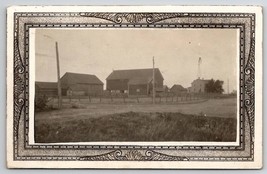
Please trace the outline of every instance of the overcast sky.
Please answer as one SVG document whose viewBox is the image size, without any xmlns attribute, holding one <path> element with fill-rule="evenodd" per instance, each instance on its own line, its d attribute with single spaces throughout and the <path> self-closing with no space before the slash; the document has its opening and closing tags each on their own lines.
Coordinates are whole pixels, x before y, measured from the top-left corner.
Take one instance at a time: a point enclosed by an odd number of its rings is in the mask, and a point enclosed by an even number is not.
<svg viewBox="0 0 267 174">
<path fill-rule="evenodd" d="M 164 83 L 170 87 L 174 84 L 180 84 L 185 87 L 189 87 L 192 81 L 198 77 L 198 58 L 202 57 L 201 72 L 201 77 L 205 79 L 218 79 L 224 81 L 224 88 L 227 93 L 227 79 L 229 79 L 229 84 L 230 92 L 234 89 L 236 89 L 238 48 L 238 31 L 235 29 L 74 29 L 36 29 L 35 36 L 35 47 L 36 81 L 57 81 L 55 41 L 58 41 L 60 62 L 61 76 L 68 72 L 91 74 L 95 74 L 100 80 L 106 83 L 106 78 L 113 70 L 126 69 L 152 68 L 152 57 L 155 56 L 155 66 L 159 68 L 164 78 Z"/>
</svg>

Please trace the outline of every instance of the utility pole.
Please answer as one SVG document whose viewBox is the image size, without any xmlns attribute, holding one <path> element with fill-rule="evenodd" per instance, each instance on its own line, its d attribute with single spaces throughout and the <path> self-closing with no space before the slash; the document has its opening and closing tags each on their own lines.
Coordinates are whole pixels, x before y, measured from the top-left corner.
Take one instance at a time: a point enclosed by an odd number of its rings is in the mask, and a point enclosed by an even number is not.
<svg viewBox="0 0 267 174">
<path fill-rule="evenodd" d="M 58 108 L 61 109 L 62 105 L 62 96 L 61 89 L 60 74 L 60 68 L 59 57 L 58 44 L 56 41 L 55 45 L 56 47 L 56 51 L 57 67 L 57 77 L 58 81 L 57 85 L 58 89 Z"/>
<path fill-rule="evenodd" d="M 227 80 L 227 92 L 229 95 L 229 77 Z"/>
<path fill-rule="evenodd" d="M 154 57 L 153 55 L 153 104 L 155 104 L 155 68 L 154 65 L 155 67 Z"/>
</svg>

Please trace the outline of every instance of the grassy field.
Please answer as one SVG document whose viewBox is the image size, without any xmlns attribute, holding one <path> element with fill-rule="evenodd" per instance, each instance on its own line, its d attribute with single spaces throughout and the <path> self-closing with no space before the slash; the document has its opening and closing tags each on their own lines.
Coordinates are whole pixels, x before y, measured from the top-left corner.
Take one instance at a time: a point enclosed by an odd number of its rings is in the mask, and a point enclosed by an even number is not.
<svg viewBox="0 0 267 174">
<path fill-rule="evenodd" d="M 172 104 L 158 104 L 154 105 L 150 104 L 97 104 L 71 103 L 68 107 L 66 104 L 62 110 L 54 110 L 35 113 L 35 142 L 67 142 L 106 141 L 235 141 L 236 135 L 236 98 L 229 98 L 227 99 L 213 99 L 196 103 Z"/>
</svg>

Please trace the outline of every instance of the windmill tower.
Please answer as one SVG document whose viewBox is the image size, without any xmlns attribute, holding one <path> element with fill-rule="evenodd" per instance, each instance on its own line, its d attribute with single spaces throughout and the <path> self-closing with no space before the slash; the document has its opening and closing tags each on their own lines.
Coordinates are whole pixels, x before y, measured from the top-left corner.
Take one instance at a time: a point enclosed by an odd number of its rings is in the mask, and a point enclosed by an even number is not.
<svg viewBox="0 0 267 174">
<path fill-rule="evenodd" d="M 199 57 L 198 62 L 198 76 L 197 74 L 199 80 L 201 77 L 201 67 L 202 61 L 201 57 Z"/>
</svg>

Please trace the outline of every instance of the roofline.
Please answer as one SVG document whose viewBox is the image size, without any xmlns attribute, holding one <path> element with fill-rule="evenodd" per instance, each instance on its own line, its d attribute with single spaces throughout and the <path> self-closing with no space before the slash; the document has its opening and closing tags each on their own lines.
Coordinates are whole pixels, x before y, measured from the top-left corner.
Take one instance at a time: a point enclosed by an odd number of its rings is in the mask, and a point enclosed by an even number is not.
<svg viewBox="0 0 267 174">
<path fill-rule="evenodd" d="M 115 71 L 119 71 L 132 70 L 143 70 L 152 69 L 154 68 L 141 68 L 139 69 L 124 69 L 112 70 Z M 159 69 L 160 68 L 156 68 L 154 69 Z"/>
<path fill-rule="evenodd" d="M 76 83 L 71 85 L 80 84 L 84 84 L 97 85 L 104 85 L 104 84 L 101 80 L 101 83 Z"/>
<path fill-rule="evenodd" d="M 102 80 L 101 80 L 94 74 L 88 74 L 78 73 L 66 72 L 60 79 L 60 81 L 63 77 L 68 75 L 69 74 L 83 75 L 95 76 L 101 83 L 87 83 L 90 84 L 100 84 L 104 85 L 104 81 L 103 83 Z"/>
<path fill-rule="evenodd" d="M 73 74 L 86 75 L 95 75 L 93 74 L 78 73 L 72 72 L 67 72 L 63 75 L 68 74 Z"/>
<path fill-rule="evenodd" d="M 58 82 L 53 82 L 41 81 L 35 81 L 35 83 L 56 83 Z"/>
<path fill-rule="evenodd" d="M 135 70 L 148 70 L 152 69 L 153 71 L 153 68 L 143 68 L 141 69 L 126 69 L 114 70 L 109 74 L 105 80 L 117 80 L 115 79 L 108 79 L 108 78 L 113 72 L 118 71 L 126 71 L 130 70 L 128 71 Z M 160 75 L 164 81 L 164 79 L 163 76 L 159 68 L 154 68 L 157 69 L 159 71 Z"/>
</svg>

